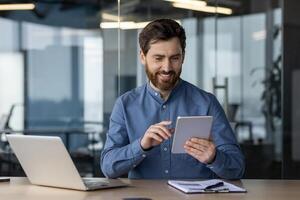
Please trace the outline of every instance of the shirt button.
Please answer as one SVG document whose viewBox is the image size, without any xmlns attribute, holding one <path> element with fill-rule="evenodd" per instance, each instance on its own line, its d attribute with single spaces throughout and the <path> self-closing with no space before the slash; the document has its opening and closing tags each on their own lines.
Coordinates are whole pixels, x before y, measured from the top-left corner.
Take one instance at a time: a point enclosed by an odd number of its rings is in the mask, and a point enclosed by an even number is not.
<svg viewBox="0 0 300 200">
<path fill-rule="evenodd" d="M 167 170 L 165 170 L 165 173 L 168 174 L 170 172 Z"/>
<path fill-rule="evenodd" d="M 166 148 L 165 146 L 164 151 L 167 151 L 167 147 Z"/>
<path fill-rule="evenodd" d="M 133 165 L 134 169 L 136 166 L 137 165 Z"/>
<path fill-rule="evenodd" d="M 144 158 L 147 156 L 144 154 L 141 156 Z"/>
<path fill-rule="evenodd" d="M 163 105 L 163 109 L 166 109 L 167 106 L 165 105 Z"/>
<path fill-rule="evenodd" d="M 159 93 L 155 92 L 155 96 L 158 96 L 158 94 Z"/>
</svg>

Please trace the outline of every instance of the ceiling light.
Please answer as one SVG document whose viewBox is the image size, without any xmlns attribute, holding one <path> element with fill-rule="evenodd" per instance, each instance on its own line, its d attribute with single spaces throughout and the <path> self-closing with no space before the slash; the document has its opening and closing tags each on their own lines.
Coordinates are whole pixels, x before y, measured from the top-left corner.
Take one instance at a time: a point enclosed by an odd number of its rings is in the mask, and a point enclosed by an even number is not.
<svg viewBox="0 0 300 200">
<path fill-rule="evenodd" d="M 204 1 L 192 0 L 164 0 L 166 1 L 174 3 L 180 3 L 189 5 L 197 7 L 202 7 L 207 5 L 208 4 Z"/>
<path fill-rule="evenodd" d="M 26 3 L 28 4 L 0 4 L 0 9 L 1 11 L 16 10 L 33 10 L 35 7 L 35 5 L 31 3 Z"/>
<path fill-rule="evenodd" d="M 233 9 L 222 7 L 207 6 L 197 7 L 193 6 L 189 4 L 181 3 L 173 3 L 172 5 L 177 8 L 179 8 L 191 10 L 203 12 L 213 13 L 217 13 L 221 14 L 230 15 L 233 13 L 232 10 Z"/>
<path fill-rule="evenodd" d="M 100 23 L 100 27 L 104 29 L 111 29 L 116 28 L 125 29 L 123 30 L 128 29 L 140 29 L 145 27 L 149 22 L 142 22 L 126 21 L 122 21 L 124 22 L 120 22 L 120 24 L 117 22 L 104 22 Z"/>
<path fill-rule="evenodd" d="M 101 19 L 112 21 L 118 21 L 119 19 L 117 15 L 110 14 L 108 13 L 102 12 L 101 17 L 103 18 Z M 120 17 L 120 21 L 124 20 L 123 19 L 123 17 Z"/>
<path fill-rule="evenodd" d="M 133 29 L 141 29 L 145 27 L 151 21 L 141 22 L 128 21 L 125 21 L 121 22 L 102 22 L 100 23 L 100 27 L 103 29 L 114 29 L 119 28 L 124 30 Z M 177 22 L 180 24 L 181 24 L 179 20 L 174 20 Z"/>
</svg>

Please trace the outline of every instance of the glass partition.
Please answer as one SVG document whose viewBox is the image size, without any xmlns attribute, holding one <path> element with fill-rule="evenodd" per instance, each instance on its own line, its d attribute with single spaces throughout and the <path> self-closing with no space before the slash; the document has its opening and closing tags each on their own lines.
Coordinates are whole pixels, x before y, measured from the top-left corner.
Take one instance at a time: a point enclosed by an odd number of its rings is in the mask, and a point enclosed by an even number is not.
<svg viewBox="0 0 300 200">
<path fill-rule="evenodd" d="M 279 7 L 279 1 L 274 2 L 267 1 L 263 4 L 253 1 L 249 1 L 249 5 L 242 1 L 240 5 L 246 9 L 242 12 L 235 16 L 218 16 L 217 21 L 217 32 L 216 36 L 217 48 L 217 58 L 216 71 L 218 84 L 225 86 L 224 91 L 217 95 L 218 99 L 224 103 L 224 108 L 227 113 L 228 118 L 237 124 L 235 128 L 237 136 L 245 155 L 247 169 L 245 175 L 248 178 L 281 178 L 281 172 L 282 151 L 281 144 L 282 139 L 281 96 L 281 28 L 282 24 L 281 19 L 281 10 Z M 224 2 L 220 0 L 219 3 Z"/>
</svg>

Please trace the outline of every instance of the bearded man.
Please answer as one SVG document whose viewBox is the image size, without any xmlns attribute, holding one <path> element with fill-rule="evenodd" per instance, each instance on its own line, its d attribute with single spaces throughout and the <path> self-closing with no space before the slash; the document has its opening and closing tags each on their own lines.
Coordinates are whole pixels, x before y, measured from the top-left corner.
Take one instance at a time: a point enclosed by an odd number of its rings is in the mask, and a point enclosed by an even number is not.
<svg viewBox="0 0 300 200">
<path fill-rule="evenodd" d="M 139 35 L 140 57 L 149 80 L 147 83 L 124 94 L 117 99 L 111 115 L 109 128 L 105 145 L 101 155 L 101 170 L 107 178 L 116 178 L 128 173 L 128 178 L 143 179 L 186 179 L 213 178 L 238 179 L 242 177 L 245 169 L 244 158 L 236 139 L 222 108 L 214 96 L 181 79 L 180 76 L 185 55 L 186 37 L 183 27 L 175 21 L 170 19 L 158 19 L 148 24 Z M 171 150 L 174 128 L 178 116 L 196 116 L 205 115 L 213 116 L 212 135 L 211 140 L 196 138 L 189 139 L 184 146 L 186 154 L 172 154 Z"/>
</svg>

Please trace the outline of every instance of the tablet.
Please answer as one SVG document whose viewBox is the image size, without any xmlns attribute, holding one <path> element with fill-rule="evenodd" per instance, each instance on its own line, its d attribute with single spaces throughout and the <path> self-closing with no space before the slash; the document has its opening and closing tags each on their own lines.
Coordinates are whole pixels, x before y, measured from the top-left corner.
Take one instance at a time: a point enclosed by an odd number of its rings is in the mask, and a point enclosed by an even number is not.
<svg viewBox="0 0 300 200">
<path fill-rule="evenodd" d="M 187 140 L 193 137 L 196 137 L 205 139 L 209 139 L 211 131 L 212 124 L 213 118 L 212 116 L 188 116 L 184 117 L 178 116 L 177 119 L 175 130 L 171 152 L 176 154 L 179 153 L 186 153 L 184 149 L 184 145 Z"/>
</svg>

